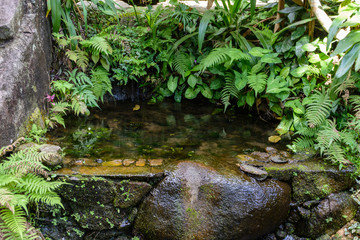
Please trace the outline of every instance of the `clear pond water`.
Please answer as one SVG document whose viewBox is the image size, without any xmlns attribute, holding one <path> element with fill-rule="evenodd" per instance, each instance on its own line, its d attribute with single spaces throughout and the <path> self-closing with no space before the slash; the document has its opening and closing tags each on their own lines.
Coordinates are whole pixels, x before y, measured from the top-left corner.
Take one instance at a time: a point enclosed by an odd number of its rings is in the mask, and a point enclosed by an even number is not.
<svg viewBox="0 0 360 240">
<path fill-rule="evenodd" d="M 81 118 L 77 117 L 69 117 L 66 122 L 66 129 L 59 128 L 49 134 L 50 142 L 61 146 L 66 154 L 65 166 L 57 173 L 72 174 L 135 174 L 145 172 L 156 172 L 171 167 L 172 163 L 182 160 L 200 161 L 210 166 L 228 171 L 233 168 L 239 160 L 235 157 L 239 154 L 244 154 L 255 151 L 263 151 L 265 147 L 271 145 L 268 141 L 268 137 L 274 134 L 274 126 L 254 117 L 247 115 L 230 114 L 224 115 L 223 109 L 207 103 L 192 102 L 184 103 L 164 102 L 156 105 L 150 105 L 146 103 L 114 103 L 103 105 L 101 109 L 93 110 L 90 116 Z M 274 147 L 284 150 L 284 146 L 278 145 Z"/>
</svg>

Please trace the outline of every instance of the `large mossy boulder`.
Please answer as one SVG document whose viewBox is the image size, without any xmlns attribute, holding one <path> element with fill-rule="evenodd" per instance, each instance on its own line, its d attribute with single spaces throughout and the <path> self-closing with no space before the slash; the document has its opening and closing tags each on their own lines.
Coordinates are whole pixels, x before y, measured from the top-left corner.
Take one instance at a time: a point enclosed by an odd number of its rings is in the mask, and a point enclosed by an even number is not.
<svg viewBox="0 0 360 240">
<path fill-rule="evenodd" d="M 170 173 L 145 199 L 140 208 L 135 224 L 135 230 L 146 239 L 175 239 L 179 240 L 186 239 L 255 239 L 272 231 L 286 219 L 289 210 L 290 194 L 290 188 L 288 184 L 275 180 L 258 181 L 245 175 L 240 172 L 236 175 L 225 175 L 213 169 L 198 163 L 190 162 L 180 162 L 175 170 Z"/>
</svg>

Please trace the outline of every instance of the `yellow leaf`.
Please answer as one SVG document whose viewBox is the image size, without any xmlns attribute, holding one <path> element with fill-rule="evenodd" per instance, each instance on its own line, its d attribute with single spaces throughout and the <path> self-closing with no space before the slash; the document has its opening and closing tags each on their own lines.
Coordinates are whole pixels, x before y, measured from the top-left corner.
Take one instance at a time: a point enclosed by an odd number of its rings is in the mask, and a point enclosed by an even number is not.
<svg viewBox="0 0 360 240">
<path fill-rule="evenodd" d="M 272 136 L 271 135 L 268 139 L 268 141 L 272 143 L 276 143 L 280 141 L 281 139 L 281 137 L 276 135 Z"/>
<path fill-rule="evenodd" d="M 140 105 L 136 105 L 133 107 L 133 111 L 137 111 L 140 110 Z"/>
</svg>

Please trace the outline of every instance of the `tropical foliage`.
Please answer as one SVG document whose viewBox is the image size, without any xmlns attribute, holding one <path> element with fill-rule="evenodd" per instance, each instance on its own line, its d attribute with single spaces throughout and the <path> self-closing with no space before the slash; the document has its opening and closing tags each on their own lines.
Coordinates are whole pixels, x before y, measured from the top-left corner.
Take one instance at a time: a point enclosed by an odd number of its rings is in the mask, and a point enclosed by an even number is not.
<svg viewBox="0 0 360 240">
<path fill-rule="evenodd" d="M 62 206 L 59 196 L 53 191 L 56 189 L 63 183 L 55 181 L 50 182 L 45 179 L 48 176 L 46 167 L 40 162 L 45 158 L 50 156 L 48 154 L 40 153 L 35 149 L 31 148 L 13 154 L 0 164 L 0 228 L 2 239 L 33 239 L 37 237 L 36 232 L 34 232 L 32 228 L 26 228 L 26 216 L 29 212 L 28 209 L 28 205 L 32 203 L 42 203 L 50 205 L 58 205 Z"/>
<path fill-rule="evenodd" d="M 52 83 L 52 88 L 57 100 L 54 104 L 49 122 L 64 124 L 62 117 L 69 109 L 76 114 L 89 114 L 89 107 L 97 107 L 99 101 L 117 85 L 135 84 L 140 88 L 150 88 L 153 92 L 151 102 L 161 101 L 168 96 L 179 102 L 185 99 L 204 98 L 224 105 L 224 112 L 229 108 L 244 108 L 258 113 L 261 118 L 269 121 L 280 120 L 277 131 L 280 136 L 287 135 L 295 139 L 290 147 L 293 151 L 314 150 L 341 166 L 360 163 L 355 156 L 359 153 L 358 143 L 360 110 L 358 94 L 360 85 L 358 72 L 360 68 L 359 5 L 358 1 L 345 1 L 340 4 L 332 3 L 324 8 L 334 19 L 328 33 L 322 30 L 314 17 L 314 9 L 297 1 L 279 9 L 276 2 L 261 8 L 255 8 L 255 1 L 236 0 L 232 1 L 215 1 L 215 9 L 203 13 L 176 1 L 171 1 L 172 6 L 140 9 L 135 7 L 126 10 L 119 8 L 111 1 L 91 1 L 96 8 L 87 8 L 82 0 L 76 5 L 71 1 L 49 0 L 55 36 L 66 73 Z M 341 40 L 337 37 L 339 28 L 346 33 Z"/>
</svg>

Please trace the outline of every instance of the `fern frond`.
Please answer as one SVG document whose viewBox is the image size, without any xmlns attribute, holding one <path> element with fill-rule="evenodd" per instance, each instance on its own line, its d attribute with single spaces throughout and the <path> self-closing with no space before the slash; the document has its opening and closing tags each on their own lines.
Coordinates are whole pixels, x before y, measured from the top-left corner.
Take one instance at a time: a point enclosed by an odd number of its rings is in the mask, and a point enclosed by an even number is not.
<svg viewBox="0 0 360 240">
<path fill-rule="evenodd" d="M 230 99 L 232 97 L 236 97 L 234 98 L 239 99 L 241 96 L 241 91 L 238 90 L 235 85 L 235 77 L 233 73 L 231 72 L 227 72 L 225 75 L 225 85 L 222 91 L 221 92 L 221 101 L 223 102 L 224 106 L 224 110 L 225 112 L 227 108 L 230 104 L 231 106 Z"/>
<path fill-rule="evenodd" d="M 346 164 L 347 162 L 344 156 L 344 151 L 343 149 L 339 143 L 333 143 L 331 146 L 324 151 L 324 154 L 328 160 L 332 161 L 333 163 L 340 164 Z"/>
<path fill-rule="evenodd" d="M 257 93 L 260 93 L 265 90 L 265 89 L 267 82 L 267 78 L 268 76 L 264 73 L 261 72 L 261 73 L 254 75 L 253 74 L 249 75 L 248 76 L 248 81 L 249 85 L 255 92 L 255 96 L 257 96 Z"/>
<path fill-rule="evenodd" d="M 94 36 L 88 40 L 81 41 L 80 44 L 90 49 L 91 52 L 98 55 L 98 54 L 102 53 L 103 54 L 108 55 L 112 53 L 112 49 L 110 45 L 106 39 L 102 37 L 98 36 Z"/>
<path fill-rule="evenodd" d="M 66 56 L 71 60 L 79 67 L 84 71 L 85 71 L 88 65 L 89 60 L 88 58 L 88 54 L 86 51 L 78 50 L 69 50 L 66 52 Z"/>
<path fill-rule="evenodd" d="M 297 130 L 296 134 L 297 134 L 308 137 L 315 137 L 319 130 L 319 127 L 309 128 L 310 127 L 306 127 L 302 128 L 299 128 L 301 129 Z"/>
<path fill-rule="evenodd" d="M 0 206 L 4 206 L 8 208 L 11 212 L 14 212 L 15 210 L 12 204 L 9 204 L 13 201 L 14 195 L 15 194 L 8 189 L 6 188 L 0 188 Z M 1 183 L 4 185 L 7 185 L 5 184 Z"/>
<path fill-rule="evenodd" d="M 54 192 L 46 192 L 42 194 L 34 193 L 32 193 L 28 195 L 30 201 L 33 202 L 42 202 L 44 203 L 52 206 L 57 205 L 61 206 L 63 209 L 63 206 L 61 202 L 61 198 Z"/>
<path fill-rule="evenodd" d="M 316 91 L 309 97 L 311 102 L 307 104 L 307 106 L 305 116 L 311 128 L 321 125 L 329 115 L 332 107 L 332 102 L 328 94 L 323 92 L 323 93 Z"/>
<path fill-rule="evenodd" d="M 346 78 L 344 81 L 337 84 L 331 87 L 333 90 L 334 88 L 334 93 L 338 95 L 340 93 L 350 88 L 354 88 L 355 87 L 354 83 L 355 85 L 355 80 L 352 78 Z"/>
<path fill-rule="evenodd" d="M 69 81 L 72 81 L 75 85 L 77 87 L 85 85 L 92 86 L 92 83 L 90 79 L 86 74 L 82 72 L 78 72 L 77 69 L 75 69 L 71 72 L 67 72 L 67 74 L 69 77 Z"/>
<path fill-rule="evenodd" d="M 343 143 L 351 148 L 351 150 L 358 152 L 360 152 L 360 147 L 357 141 L 357 136 L 356 132 L 349 130 L 345 130 L 340 132 L 341 140 Z"/>
<path fill-rule="evenodd" d="M 233 61 L 240 60 L 250 60 L 250 56 L 249 55 L 244 53 L 240 50 L 236 48 L 217 48 L 213 50 L 212 50 L 208 56 L 207 56 L 201 61 L 200 66 L 202 73 L 207 68 L 230 61 L 230 65 Z"/>
<path fill-rule="evenodd" d="M 350 95 L 349 98 L 349 102 L 353 105 L 353 109 L 357 112 L 360 112 L 360 96 L 358 95 Z"/>
<path fill-rule="evenodd" d="M 81 114 L 85 115 L 88 110 L 87 106 L 86 105 L 83 101 L 81 101 L 77 98 L 73 97 L 75 98 L 72 98 L 71 107 L 72 110 L 74 111 L 75 115 L 79 115 Z"/>
<path fill-rule="evenodd" d="M 176 71 L 184 77 L 184 76 L 186 72 L 191 70 L 191 66 L 192 64 L 191 59 L 188 54 L 182 53 L 177 53 L 175 56 L 171 65 Z"/>
<path fill-rule="evenodd" d="M 10 236 L 17 237 L 17 239 L 25 239 L 25 237 L 24 233 L 26 229 L 26 220 L 24 211 L 19 207 L 15 208 L 14 212 L 13 212 L 6 208 L 2 207 L 0 207 L 0 217 L 4 223 L 0 225 L 1 230 L 4 234 L 5 235 Z M 11 233 L 8 232 L 10 229 Z"/>
<path fill-rule="evenodd" d="M 102 67 L 97 67 L 96 69 L 92 71 L 91 82 L 92 80 L 93 86 L 93 92 L 97 99 L 101 99 L 103 102 L 103 97 L 107 91 L 108 92 L 111 93 L 112 87 L 111 82 L 108 76 L 108 72 Z"/>
<path fill-rule="evenodd" d="M 328 124 L 323 124 L 320 131 L 319 130 L 318 135 L 316 139 L 320 148 L 320 153 L 322 154 L 325 150 L 329 149 L 332 144 L 341 141 L 341 136 L 339 132 L 336 128 L 336 123 L 332 121 L 328 120 L 327 123 Z"/>
<path fill-rule="evenodd" d="M 69 103 L 65 102 L 57 102 L 52 105 L 51 110 L 52 112 L 66 114 L 66 110 L 67 112 L 69 105 L 70 107 Z"/>
<path fill-rule="evenodd" d="M 44 178 L 37 176 L 33 174 L 27 174 L 27 175 L 21 178 L 21 182 L 19 183 L 19 187 L 21 187 L 23 191 L 25 191 L 27 194 L 36 193 L 41 195 L 54 190 L 63 185 L 61 182 L 47 182 Z"/>
<path fill-rule="evenodd" d="M 296 151 L 302 150 L 306 150 L 311 149 L 314 147 L 314 142 L 312 138 L 306 136 L 302 136 L 297 138 L 296 138 L 293 143 L 294 147 L 295 147 Z"/>
</svg>

